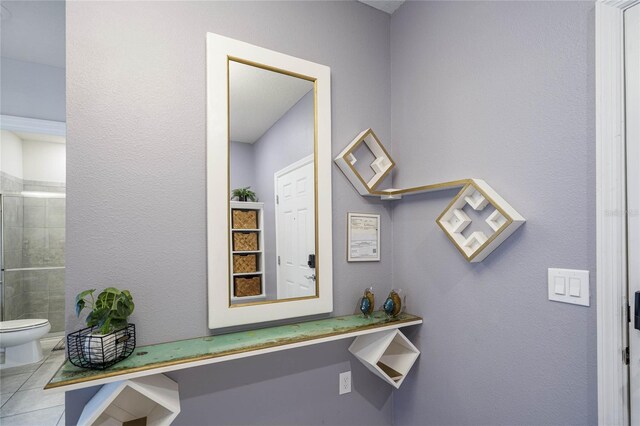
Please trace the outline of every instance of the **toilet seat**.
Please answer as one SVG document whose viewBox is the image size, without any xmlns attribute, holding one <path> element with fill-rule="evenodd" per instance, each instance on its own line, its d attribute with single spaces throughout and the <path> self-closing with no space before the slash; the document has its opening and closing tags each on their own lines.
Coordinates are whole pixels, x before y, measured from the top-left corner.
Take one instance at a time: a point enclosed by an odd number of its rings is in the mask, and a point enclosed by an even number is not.
<svg viewBox="0 0 640 426">
<path fill-rule="evenodd" d="M 5 333 L 25 330 L 43 327 L 49 323 L 47 319 L 23 319 L 19 320 L 1 321 L 0 324 L 0 333 Z"/>
<path fill-rule="evenodd" d="M 51 329 L 51 325 L 47 319 L 22 319 L 20 320 L 0 321 L 0 348 L 4 350 L 4 362 L 0 364 L 0 369 L 9 368 L 39 362 L 43 359 L 43 353 L 40 341 Z"/>
</svg>

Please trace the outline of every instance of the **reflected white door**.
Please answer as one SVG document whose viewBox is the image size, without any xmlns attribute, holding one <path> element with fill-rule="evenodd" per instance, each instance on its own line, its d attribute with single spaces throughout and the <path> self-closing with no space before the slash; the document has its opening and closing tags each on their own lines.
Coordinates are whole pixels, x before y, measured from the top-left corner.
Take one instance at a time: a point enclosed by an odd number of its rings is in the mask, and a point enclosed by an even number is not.
<svg viewBox="0 0 640 426">
<path fill-rule="evenodd" d="M 625 23 L 625 89 L 627 172 L 627 214 L 628 270 L 628 293 L 631 309 L 631 320 L 629 324 L 629 355 L 630 425 L 640 425 L 640 330 L 635 328 L 635 310 L 640 311 L 640 306 L 636 306 L 635 294 L 640 291 L 640 172 L 639 166 L 640 162 L 640 4 L 627 9 L 624 13 Z"/>
<path fill-rule="evenodd" d="M 277 299 L 311 296 L 315 295 L 316 282 L 315 277 L 315 269 L 308 265 L 309 255 L 315 255 L 315 220 L 314 171 L 313 154 L 275 173 L 276 203 L 277 279 Z"/>
</svg>

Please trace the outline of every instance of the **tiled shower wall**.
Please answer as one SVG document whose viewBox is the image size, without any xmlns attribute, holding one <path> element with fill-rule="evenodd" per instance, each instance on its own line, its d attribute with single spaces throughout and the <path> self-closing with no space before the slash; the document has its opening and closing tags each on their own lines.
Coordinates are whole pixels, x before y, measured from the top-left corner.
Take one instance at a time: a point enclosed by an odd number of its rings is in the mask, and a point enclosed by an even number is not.
<svg viewBox="0 0 640 426">
<path fill-rule="evenodd" d="M 24 271 L 5 271 L 4 307 L 6 320 L 28 318 L 47 318 L 51 324 L 51 332 L 64 332 L 64 280 L 65 212 L 65 198 L 39 198 L 5 195 L 4 206 L 4 256 L 6 269 L 52 267 L 61 269 L 30 270 Z M 24 181 L 23 186 L 24 191 L 64 192 L 64 184 Z"/>
<path fill-rule="evenodd" d="M 5 172 L 0 171 L 0 190 L 6 193 L 18 193 L 23 190 L 23 183 L 22 179 L 20 179 Z"/>
<path fill-rule="evenodd" d="M 65 193 L 65 183 L 51 182 L 38 181 L 28 180 L 23 180 L 23 190 L 26 191 L 52 192 L 57 193 Z"/>
</svg>

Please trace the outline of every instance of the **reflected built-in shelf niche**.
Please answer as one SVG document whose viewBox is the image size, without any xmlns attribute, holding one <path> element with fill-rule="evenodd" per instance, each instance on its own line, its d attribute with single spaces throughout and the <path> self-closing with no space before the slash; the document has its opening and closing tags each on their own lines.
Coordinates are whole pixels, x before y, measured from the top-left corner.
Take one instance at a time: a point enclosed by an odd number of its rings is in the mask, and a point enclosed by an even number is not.
<svg viewBox="0 0 640 426">
<path fill-rule="evenodd" d="M 401 189 L 397 188 L 378 190 L 377 187 L 396 165 L 372 129 L 367 129 L 359 134 L 335 159 L 336 163 L 356 189 L 361 195 L 379 197 L 383 200 L 398 200 L 407 195 L 457 188 L 462 188 L 438 218 L 436 222 L 460 252 L 468 261 L 473 263 L 482 261 L 519 227 L 525 222 L 524 218 L 494 190 L 484 180 L 471 178 Z M 490 206 L 493 210 L 488 216 L 485 221 L 493 232 L 488 234 L 480 230 L 463 234 L 472 222 L 471 217 L 463 210 L 466 205 L 479 212 Z M 355 165 L 359 161 L 356 155 L 363 143 L 375 158 L 369 165 L 374 175 L 370 178 L 364 178 Z"/>
</svg>

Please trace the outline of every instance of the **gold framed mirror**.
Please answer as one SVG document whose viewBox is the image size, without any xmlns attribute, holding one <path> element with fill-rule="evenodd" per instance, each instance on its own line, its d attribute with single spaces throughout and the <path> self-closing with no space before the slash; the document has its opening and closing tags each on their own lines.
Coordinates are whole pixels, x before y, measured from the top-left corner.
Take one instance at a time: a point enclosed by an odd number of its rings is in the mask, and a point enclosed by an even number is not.
<svg viewBox="0 0 640 426">
<path fill-rule="evenodd" d="M 217 35 L 207 34 L 207 184 L 209 327 L 215 328 L 330 312 L 332 307 L 331 212 L 330 71 L 328 67 Z"/>
<path fill-rule="evenodd" d="M 316 190 L 317 172 L 315 162 L 317 139 L 316 78 L 233 57 L 228 57 L 228 89 L 229 137 L 228 141 L 229 193 L 229 231 L 230 261 L 229 300 L 231 308 L 252 304 L 271 303 L 317 297 L 318 291 L 316 264 L 317 254 Z"/>
</svg>

